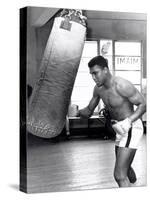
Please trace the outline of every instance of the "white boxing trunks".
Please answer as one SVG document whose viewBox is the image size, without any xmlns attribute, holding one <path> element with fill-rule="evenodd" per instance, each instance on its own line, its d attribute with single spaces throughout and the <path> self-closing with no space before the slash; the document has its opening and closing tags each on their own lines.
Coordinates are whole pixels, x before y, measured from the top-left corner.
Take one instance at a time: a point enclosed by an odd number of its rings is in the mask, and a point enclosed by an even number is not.
<svg viewBox="0 0 150 200">
<path fill-rule="evenodd" d="M 132 123 L 132 127 L 130 129 L 128 133 L 123 136 L 116 132 L 116 140 L 115 142 L 116 146 L 123 147 L 132 148 L 137 149 L 139 143 L 143 135 L 143 125 L 141 119 L 140 119 L 136 120 L 136 121 Z M 114 123 L 114 120 L 112 120 L 112 123 Z M 118 122 L 115 119 L 116 123 Z"/>
</svg>

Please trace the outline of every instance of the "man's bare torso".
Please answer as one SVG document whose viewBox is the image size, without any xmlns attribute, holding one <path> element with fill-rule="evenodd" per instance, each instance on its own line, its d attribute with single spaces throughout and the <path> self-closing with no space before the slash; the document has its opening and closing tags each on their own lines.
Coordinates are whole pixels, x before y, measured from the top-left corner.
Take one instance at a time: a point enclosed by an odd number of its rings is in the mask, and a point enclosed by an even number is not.
<svg viewBox="0 0 150 200">
<path fill-rule="evenodd" d="M 110 88 L 106 89 L 107 88 L 103 87 L 98 88 L 97 86 L 97 91 L 99 96 L 103 101 L 110 113 L 112 119 L 121 120 L 122 120 L 129 116 L 133 113 L 133 105 L 127 98 L 120 94 L 117 88 L 117 86 L 121 81 L 123 79 L 118 78 L 114 78 L 114 79 Z"/>
</svg>

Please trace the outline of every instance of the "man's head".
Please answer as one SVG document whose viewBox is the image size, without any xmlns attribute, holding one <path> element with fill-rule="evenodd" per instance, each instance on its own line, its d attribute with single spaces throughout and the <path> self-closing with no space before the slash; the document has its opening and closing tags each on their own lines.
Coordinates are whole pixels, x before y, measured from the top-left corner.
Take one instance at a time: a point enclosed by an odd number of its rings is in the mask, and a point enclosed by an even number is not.
<svg viewBox="0 0 150 200">
<path fill-rule="evenodd" d="M 109 72 L 108 63 L 106 59 L 104 57 L 100 56 L 97 56 L 93 58 L 89 61 L 88 65 L 90 70 L 90 74 L 91 74 L 93 79 L 97 85 L 98 87 L 102 86 L 105 82 L 107 78 L 107 76 Z"/>
</svg>

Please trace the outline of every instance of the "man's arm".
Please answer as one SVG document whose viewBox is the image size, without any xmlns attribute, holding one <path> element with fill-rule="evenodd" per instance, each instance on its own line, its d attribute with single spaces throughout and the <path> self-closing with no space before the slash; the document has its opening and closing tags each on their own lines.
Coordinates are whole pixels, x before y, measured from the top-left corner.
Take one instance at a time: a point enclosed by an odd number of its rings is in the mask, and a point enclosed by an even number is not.
<svg viewBox="0 0 150 200">
<path fill-rule="evenodd" d="M 78 116 L 85 118 L 88 118 L 93 114 L 94 110 L 98 104 L 100 99 L 100 98 L 97 91 L 97 87 L 95 86 L 93 93 L 93 96 L 88 105 L 89 106 L 87 106 L 84 108 L 80 110 L 79 109 Z"/>
<path fill-rule="evenodd" d="M 121 80 L 118 85 L 117 88 L 117 89 L 121 96 L 122 96 L 128 99 L 132 104 L 137 106 L 136 110 L 135 110 L 131 116 L 129 116 L 129 120 L 131 120 L 131 123 L 135 121 L 143 115 L 146 111 L 146 103 L 144 98 L 142 94 L 135 88 L 133 84 L 126 80 L 122 79 Z"/>
</svg>

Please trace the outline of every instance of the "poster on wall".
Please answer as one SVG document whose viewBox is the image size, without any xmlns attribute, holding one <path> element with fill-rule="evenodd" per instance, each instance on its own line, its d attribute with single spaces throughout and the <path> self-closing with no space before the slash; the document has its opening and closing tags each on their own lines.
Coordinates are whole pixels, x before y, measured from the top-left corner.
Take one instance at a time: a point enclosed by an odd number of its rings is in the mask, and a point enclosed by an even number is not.
<svg viewBox="0 0 150 200">
<path fill-rule="evenodd" d="M 20 191 L 28 193 L 58 192 L 67 191 L 74 191 L 94 189 L 102 189 L 124 187 L 138 187 L 147 185 L 147 177 L 146 170 L 147 166 L 146 153 L 146 80 L 147 76 L 146 69 L 146 29 L 147 21 L 146 14 L 134 13 L 86 10 L 70 8 L 26 7 L 20 9 Z"/>
</svg>

